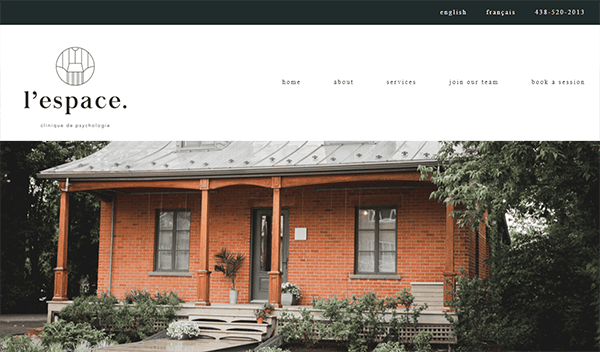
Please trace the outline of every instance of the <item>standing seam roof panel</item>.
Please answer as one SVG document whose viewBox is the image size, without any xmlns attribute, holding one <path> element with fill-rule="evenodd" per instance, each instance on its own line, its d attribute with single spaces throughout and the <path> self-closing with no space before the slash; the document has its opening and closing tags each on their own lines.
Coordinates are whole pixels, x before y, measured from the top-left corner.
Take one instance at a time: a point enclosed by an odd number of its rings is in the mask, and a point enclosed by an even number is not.
<svg viewBox="0 0 600 352">
<path fill-rule="evenodd" d="M 358 165 L 365 165 L 365 169 L 384 167 L 402 167 L 402 164 L 415 165 L 422 161 L 435 162 L 431 157 L 438 151 L 439 146 L 437 142 L 397 142 L 393 141 L 368 143 L 327 144 L 321 141 L 282 141 L 260 142 L 237 141 L 228 143 L 223 149 L 178 151 L 177 142 L 113 142 L 90 156 L 40 172 L 40 177 L 51 177 L 56 174 L 67 178 L 70 173 L 79 177 L 93 177 L 98 174 L 108 178 L 119 177 L 175 177 L 177 173 L 201 175 L 205 172 L 209 175 L 231 175 L 268 174 L 274 167 L 282 172 L 319 172 L 323 170 L 342 172 L 346 166 L 355 171 Z M 337 160 L 330 160 L 333 156 Z"/>
</svg>

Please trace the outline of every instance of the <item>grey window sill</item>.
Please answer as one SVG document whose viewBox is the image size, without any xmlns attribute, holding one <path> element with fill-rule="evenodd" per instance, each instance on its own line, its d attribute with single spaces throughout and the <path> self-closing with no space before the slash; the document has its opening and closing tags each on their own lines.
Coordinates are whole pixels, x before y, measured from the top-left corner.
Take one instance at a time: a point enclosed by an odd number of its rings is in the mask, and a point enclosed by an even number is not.
<svg viewBox="0 0 600 352">
<path fill-rule="evenodd" d="M 361 279 L 382 280 L 401 280 L 403 276 L 399 275 L 380 274 L 374 275 L 376 274 L 351 274 L 353 275 L 349 275 L 349 279 Z"/>
<path fill-rule="evenodd" d="M 170 272 L 164 271 L 155 271 L 153 272 L 149 272 L 148 275 L 151 276 L 175 276 L 188 277 L 192 277 L 192 273 L 188 272 L 178 272 L 174 271 Z"/>
</svg>

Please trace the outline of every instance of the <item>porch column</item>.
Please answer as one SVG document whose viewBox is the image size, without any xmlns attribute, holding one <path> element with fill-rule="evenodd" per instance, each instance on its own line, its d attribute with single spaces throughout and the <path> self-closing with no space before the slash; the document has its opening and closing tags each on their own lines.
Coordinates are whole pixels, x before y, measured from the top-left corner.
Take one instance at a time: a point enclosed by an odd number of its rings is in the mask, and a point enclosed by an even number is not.
<svg viewBox="0 0 600 352">
<path fill-rule="evenodd" d="M 281 235 L 280 237 L 281 219 L 281 202 L 280 198 L 281 182 L 281 177 L 272 177 L 273 201 L 272 233 L 271 258 L 271 270 L 269 273 L 269 301 L 274 307 L 279 308 L 281 307 L 281 293 L 282 275 L 280 267 Z"/>
<path fill-rule="evenodd" d="M 200 260 L 198 274 L 198 302 L 196 302 L 196 306 L 210 306 L 210 283 L 209 258 L 209 179 L 201 179 L 201 186 L 202 193 L 201 198 L 201 212 L 200 245 L 200 253 L 199 251 Z"/>
<path fill-rule="evenodd" d="M 60 208 L 59 219 L 59 234 L 57 256 L 57 266 L 55 269 L 54 294 L 53 301 L 64 301 L 68 300 L 67 296 L 68 276 L 67 261 L 68 239 L 68 230 L 69 222 L 68 224 L 69 210 L 69 193 L 62 191 L 65 187 L 65 183 L 61 182 L 59 186 L 61 190 Z"/>
<path fill-rule="evenodd" d="M 446 207 L 446 226 L 445 249 L 445 259 L 444 282 L 443 286 L 444 290 L 443 298 L 445 307 L 447 308 L 446 301 L 454 298 L 452 294 L 447 293 L 447 290 L 454 290 L 455 286 L 455 277 L 456 275 L 454 271 L 454 244 L 455 222 L 453 218 L 449 215 L 454 211 L 454 206 L 449 203 Z"/>
</svg>

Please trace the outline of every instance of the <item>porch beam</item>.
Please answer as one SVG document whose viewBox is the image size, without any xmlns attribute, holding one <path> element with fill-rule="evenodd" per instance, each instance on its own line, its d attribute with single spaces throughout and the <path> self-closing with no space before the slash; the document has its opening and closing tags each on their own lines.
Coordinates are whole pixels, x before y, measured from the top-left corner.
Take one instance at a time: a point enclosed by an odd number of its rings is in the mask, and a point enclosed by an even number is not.
<svg viewBox="0 0 600 352">
<path fill-rule="evenodd" d="M 68 246 L 69 206 L 69 195 L 67 192 L 61 191 L 59 222 L 59 234 L 57 254 L 57 267 L 53 270 L 55 271 L 54 294 L 53 301 L 64 301 L 68 300 L 67 295 L 68 280 L 67 257 Z M 65 183 L 61 182 L 59 187 L 61 190 L 65 188 Z"/>
<path fill-rule="evenodd" d="M 451 214 L 454 210 L 454 206 L 448 203 L 446 207 L 446 226 L 445 249 L 445 259 L 444 282 L 443 286 L 444 290 L 443 298 L 445 307 L 448 307 L 445 301 L 451 300 L 454 296 L 446 291 L 450 290 L 455 290 L 456 274 L 454 271 L 454 264 L 455 220 L 451 216 Z"/>
<path fill-rule="evenodd" d="M 196 306 L 210 306 L 210 276 L 211 272 L 209 270 L 209 193 L 209 179 L 201 179 L 200 186 L 202 192 L 201 201 L 201 212 L 200 235 L 200 260 L 198 274 L 198 302 L 196 302 Z"/>
<path fill-rule="evenodd" d="M 69 192 L 109 189 L 140 188 L 157 188 L 180 189 L 185 189 L 196 190 L 200 189 L 202 180 L 165 180 L 163 181 L 99 181 L 70 183 Z"/>
<path fill-rule="evenodd" d="M 367 181 L 422 181 L 420 172 L 410 171 L 398 171 L 396 172 L 362 173 L 339 175 L 335 174 L 327 175 L 289 176 L 276 177 L 281 180 L 279 185 L 283 188 L 335 183 Z M 69 191 L 75 192 L 80 191 L 88 191 L 110 189 L 145 188 L 158 188 L 177 189 L 198 190 L 203 179 L 197 179 L 195 180 L 171 180 L 135 181 L 82 181 L 70 183 Z M 274 177 L 234 177 L 232 178 L 219 178 L 211 179 L 210 185 L 210 189 L 217 189 L 229 186 L 242 185 L 249 185 L 267 188 L 272 187 L 272 180 Z"/>
<path fill-rule="evenodd" d="M 280 265 L 281 255 L 281 238 L 280 234 L 281 222 L 281 177 L 272 177 L 273 199 L 272 235 L 271 256 L 271 270 L 269 273 L 269 301 L 274 307 L 279 308 L 281 307 L 281 287 L 282 275 Z"/>
<path fill-rule="evenodd" d="M 248 185 L 261 187 L 266 188 L 271 188 L 272 184 L 272 177 L 262 177 L 260 178 L 242 178 L 220 179 L 211 179 L 210 184 L 210 189 L 217 189 L 230 186 L 243 185 Z"/>
<path fill-rule="evenodd" d="M 372 173 L 337 175 L 300 176 L 286 176 L 282 178 L 282 183 L 281 187 L 286 187 L 284 188 L 323 184 L 334 183 L 369 181 L 423 181 L 419 172 L 410 171 L 408 172 L 392 172 Z"/>
</svg>

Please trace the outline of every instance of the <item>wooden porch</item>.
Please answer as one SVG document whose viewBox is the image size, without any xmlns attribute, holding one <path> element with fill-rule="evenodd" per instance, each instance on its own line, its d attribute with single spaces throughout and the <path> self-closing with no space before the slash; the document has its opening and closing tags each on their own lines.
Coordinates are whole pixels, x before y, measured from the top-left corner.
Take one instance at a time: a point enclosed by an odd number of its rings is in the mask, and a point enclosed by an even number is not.
<svg viewBox="0 0 600 352">
<path fill-rule="evenodd" d="M 197 192 L 201 194 L 201 210 L 199 226 L 199 249 L 194 255 L 198 261 L 198 270 L 187 274 L 196 278 L 197 306 L 211 306 L 210 266 L 209 268 L 210 244 L 209 219 L 211 215 L 209 210 L 210 199 L 219 195 L 211 195 L 212 192 L 224 187 L 244 185 L 272 189 L 272 195 L 272 239 L 270 261 L 268 300 L 274 307 L 281 307 L 281 285 L 282 281 L 281 238 L 279 233 L 282 210 L 282 189 L 295 187 L 363 181 L 420 181 L 420 174 L 416 172 L 397 172 L 389 173 L 309 176 L 287 176 L 186 180 L 162 181 L 91 181 L 70 183 L 68 180 L 60 183 L 61 195 L 57 265 L 55 271 L 54 302 L 68 301 L 67 292 L 68 273 L 67 264 L 69 197 L 71 192 L 89 192 L 101 198 L 108 205 L 113 204 L 113 223 L 114 221 L 114 191 L 148 190 L 159 192 L 166 189 Z M 449 204 L 446 208 L 446 224 L 444 266 L 443 278 L 450 282 L 455 279 L 454 260 L 455 222 L 449 215 L 453 210 L 453 206 Z M 112 260 L 112 228 L 111 231 L 111 262 L 108 275 L 108 291 L 111 292 Z M 451 298 L 443 292 L 443 302 Z M 444 288 L 449 289 L 448 285 L 444 284 Z"/>
</svg>

